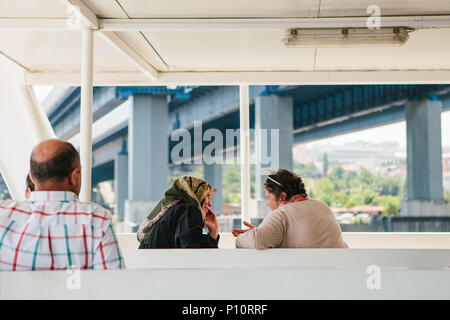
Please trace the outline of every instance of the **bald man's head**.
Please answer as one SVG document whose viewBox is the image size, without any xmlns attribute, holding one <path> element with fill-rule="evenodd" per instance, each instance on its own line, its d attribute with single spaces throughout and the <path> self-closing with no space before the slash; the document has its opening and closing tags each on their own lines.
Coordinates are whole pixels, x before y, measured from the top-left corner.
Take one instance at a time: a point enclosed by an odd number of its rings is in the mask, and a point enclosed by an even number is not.
<svg viewBox="0 0 450 320">
<path fill-rule="evenodd" d="M 69 178 L 73 170 L 80 167 L 80 161 L 78 153 L 74 147 L 69 143 L 61 140 L 52 139 L 39 143 L 33 150 L 30 159 L 30 173 L 35 183 L 42 183 L 50 181 L 61 182 L 67 178 Z"/>
</svg>

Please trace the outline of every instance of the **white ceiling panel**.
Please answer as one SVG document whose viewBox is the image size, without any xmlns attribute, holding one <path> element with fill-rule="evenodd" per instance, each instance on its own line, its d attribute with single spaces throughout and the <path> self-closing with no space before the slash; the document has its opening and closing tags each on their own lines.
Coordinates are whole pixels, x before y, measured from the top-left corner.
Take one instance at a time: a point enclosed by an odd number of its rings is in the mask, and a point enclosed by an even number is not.
<svg viewBox="0 0 450 320">
<path fill-rule="evenodd" d="M 319 0 L 219 0 L 195 0 L 191 1 L 185 0 L 118 0 L 118 1 L 131 18 L 184 18 L 188 17 L 193 18 L 236 17 L 246 18 L 247 17 L 315 17 L 318 13 Z"/>
<path fill-rule="evenodd" d="M 154 49 L 153 44 L 151 44 L 143 33 L 139 32 L 117 32 L 118 35 L 129 45 L 133 48 L 136 53 L 137 53 L 156 69 L 159 71 L 167 71 L 168 69 L 164 58 L 160 56 L 158 52 Z"/>
<path fill-rule="evenodd" d="M 77 71 L 80 69 L 81 53 L 81 37 L 80 32 L 72 31 L 61 32 L 57 31 L 52 32 L 48 31 L 44 32 L 34 31 L 0 31 L 0 51 L 4 53 L 32 71 Z M 135 71 L 136 69 L 131 62 L 120 53 L 106 43 L 97 33 L 94 38 L 94 65 L 96 71 Z"/>
<path fill-rule="evenodd" d="M 160 71 L 167 71 L 168 69 L 163 59 L 159 55 L 141 32 L 117 32 L 117 35 L 133 48 L 134 51 L 136 52 L 147 61 L 156 69 Z M 124 10 L 116 0 L 84 0 L 84 2 L 99 18 L 118 19 L 127 19 L 128 17 Z"/>
<path fill-rule="evenodd" d="M 115 0 L 83 0 L 83 3 L 91 10 L 100 18 L 116 18 L 114 19 L 123 18 L 129 18 L 125 12 L 121 7 L 119 3 Z"/>
<path fill-rule="evenodd" d="M 238 18 L 257 17 L 297 17 L 317 17 L 368 16 L 367 8 L 372 5 L 378 5 L 381 10 L 381 15 L 440 15 L 450 13 L 450 1 L 446 0 L 425 1 L 421 0 L 379 0 L 375 2 L 371 0 L 280 0 L 276 1 L 270 0 L 230 0 L 226 1 L 220 0 L 197 0 L 193 1 L 179 0 L 87 0 L 83 1 L 101 17 L 118 18 L 122 15 L 118 7 L 122 7 L 131 18 L 209 18 L 232 17 Z"/>
<path fill-rule="evenodd" d="M 60 1 L 56 0 L 0 0 L 0 18 L 19 18 L 23 17 L 28 18 L 66 18 L 69 14 L 66 8 Z"/>
<path fill-rule="evenodd" d="M 238 75 L 243 72 L 298 71 L 433 70 L 450 71 L 450 25 L 448 17 L 443 17 L 440 25 L 448 28 L 420 29 L 410 34 L 410 38 L 404 47 L 340 48 L 286 48 L 281 40 L 286 30 L 259 31 L 239 29 L 226 31 L 220 26 L 214 31 L 201 28 L 196 31 L 137 31 L 131 25 L 128 32 L 116 32 L 111 43 L 105 42 L 101 30 L 95 32 L 95 71 L 105 73 L 136 72 L 155 69 L 161 72 L 162 78 L 172 71 L 188 77 L 197 72 L 227 72 Z M 100 18 L 121 19 L 126 23 L 128 18 L 167 18 L 165 22 L 171 28 L 171 19 L 223 18 L 235 23 L 231 18 L 241 18 L 251 22 L 252 18 L 348 17 L 365 16 L 367 7 L 373 4 L 371 0 L 283 0 L 279 1 L 267 0 L 197 0 L 193 1 L 179 0 L 83 0 L 84 4 Z M 3 23 L 0 32 L 0 53 L 31 71 L 78 73 L 80 68 L 81 39 L 79 31 L 44 29 L 33 30 L 35 23 L 52 24 L 52 20 L 38 20 L 42 18 L 66 18 L 68 13 L 61 0 L 0 0 L 0 17 Z M 450 15 L 450 1 L 381 0 L 376 3 L 381 9 L 381 16 L 391 16 Z M 92 14 L 86 9 L 83 13 L 95 20 Z M 26 22 L 28 17 L 39 21 Z"/>
<path fill-rule="evenodd" d="M 320 17 L 366 16 L 368 17 L 367 8 L 372 5 L 377 5 L 380 9 L 381 16 L 406 15 L 442 15 L 450 13 L 450 1 L 446 0 L 422 1 L 424 0 L 379 0 L 375 1 L 371 0 L 322 0 L 320 7 Z"/>
<path fill-rule="evenodd" d="M 313 70 L 315 48 L 300 48 L 286 49 L 281 41 L 281 32 L 270 32 L 163 32 L 145 33 L 146 36 L 165 60 L 171 70 L 176 71 L 186 70 L 191 71 L 232 71 L 237 70 L 259 71 L 282 70 Z"/>
<path fill-rule="evenodd" d="M 321 70 L 395 70 L 420 69 L 429 70 L 450 69 L 450 60 L 449 56 L 450 48 L 450 29 L 423 29 L 410 33 L 409 39 L 403 47 L 384 47 L 360 48 L 356 47 L 350 48 L 318 48 L 317 55 L 316 69 Z"/>
</svg>

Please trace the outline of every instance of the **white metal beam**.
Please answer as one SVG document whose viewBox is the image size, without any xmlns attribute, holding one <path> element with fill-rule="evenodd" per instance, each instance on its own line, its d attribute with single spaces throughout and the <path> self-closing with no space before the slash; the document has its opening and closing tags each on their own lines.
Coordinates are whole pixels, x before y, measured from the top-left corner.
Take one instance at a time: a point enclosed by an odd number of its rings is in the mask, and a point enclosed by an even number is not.
<svg viewBox="0 0 450 320">
<path fill-rule="evenodd" d="M 30 122 L 31 129 L 34 137 L 36 141 L 41 141 L 52 138 L 56 138 L 56 136 L 49 120 L 44 109 L 40 105 L 36 97 L 32 86 L 28 85 L 21 85 L 22 96 L 26 103 L 22 104 L 26 110 L 26 113 L 30 115 L 30 119 L 33 119 Z"/>
<path fill-rule="evenodd" d="M 84 6 L 84 10 L 80 11 L 82 22 L 90 28 L 112 32 L 153 31 L 265 31 L 284 30 L 294 28 L 314 28 L 367 27 L 367 17 L 309 18 L 237 18 L 219 19 L 215 18 L 167 19 L 162 18 L 146 19 L 107 19 L 97 18 L 94 13 Z M 450 28 L 450 15 L 427 15 L 425 16 L 393 16 L 383 17 L 380 21 L 382 27 L 440 28 Z M 68 22 L 72 19 L 24 18 L 0 18 L 0 29 L 13 30 L 66 30 L 70 28 Z M 60 0 L 70 8 L 69 3 L 78 3 L 78 1 Z"/>
<path fill-rule="evenodd" d="M 95 72 L 94 77 L 94 86 L 146 86 L 177 85 L 238 85 L 243 82 L 253 85 L 293 85 L 342 84 L 450 84 L 450 70 L 409 70 L 373 71 L 367 70 L 345 71 L 312 71 L 248 72 L 160 72 L 157 81 L 151 81 L 140 72 Z M 80 72 L 32 72 L 26 71 L 25 76 L 25 83 L 32 85 L 57 85 L 80 86 Z"/>
<path fill-rule="evenodd" d="M 214 31 L 264 31 L 285 30 L 293 28 L 329 28 L 352 27 L 366 28 L 368 17 L 340 17 L 336 18 L 239 18 L 217 19 L 216 18 L 178 19 L 100 19 L 100 28 L 105 31 Z M 402 16 L 382 17 L 380 24 L 381 27 L 400 27 L 423 28 L 443 28 L 450 27 L 450 15 L 443 15 L 439 16 Z"/>
<path fill-rule="evenodd" d="M 154 68 L 132 48 L 114 32 L 101 32 L 100 35 L 104 40 L 119 51 L 125 56 L 133 62 L 137 68 L 149 78 L 155 81 L 158 77 L 158 71 Z"/>
<path fill-rule="evenodd" d="M 83 1 L 79 0 L 59 0 L 67 9 L 67 13 L 70 15 L 74 15 L 70 18 L 76 19 L 80 18 L 80 21 L 85 27 L 93 29 L 99 29 L 99 20 L 95 13 L 94 13 L 85 5 Z"/>
<path fill-rule="evenodd" d="M 158 71 L 154 68 L 130 46 L 114 32 L 100 32 L 101 37 L 118 50 L 134 63 L 138 68 L 142 72 L 148 77 L 153 80 L 157 79 L 158 75 Z M 99 20 L 95 14 L 80 0 L 60 0 L 67 8 L 73 10 L 74 6 L 80 14 L 80 19 L 84 26 L 93 29 L 99 29 Z"/>
</svg>

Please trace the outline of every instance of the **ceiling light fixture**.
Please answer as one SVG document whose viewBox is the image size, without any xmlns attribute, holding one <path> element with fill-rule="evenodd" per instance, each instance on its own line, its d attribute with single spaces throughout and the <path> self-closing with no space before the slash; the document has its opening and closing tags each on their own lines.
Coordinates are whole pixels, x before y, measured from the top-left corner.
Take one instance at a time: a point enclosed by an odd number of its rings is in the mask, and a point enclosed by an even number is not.
<svg viewBox="0 0 450 320">
<path fill-rule="evenodd" d="M 393 27 L 391 28 L 370 29 L 366 28 L 350 28 L 294 29 L 288 30 L 288 34 L 281 40 L 286 47 L 331 47 L 354 46 L 401 46 L 409 39 L 409 32 L 414 30 L 404 27 Z"/>
</svg>

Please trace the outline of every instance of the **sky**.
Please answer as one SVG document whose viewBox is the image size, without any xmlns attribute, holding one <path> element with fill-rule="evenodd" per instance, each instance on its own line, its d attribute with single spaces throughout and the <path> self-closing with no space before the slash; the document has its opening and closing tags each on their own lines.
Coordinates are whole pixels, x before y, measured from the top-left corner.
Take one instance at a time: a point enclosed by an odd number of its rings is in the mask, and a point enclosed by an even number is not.
<svg viewBox="0 0 450 320">
<path fill-rule="evenodd" d="M 33 86 L 34 91 L 37 99 L 39 102 L 42 102 L 53 89 L 55 87 L 51 86 Z"/>
<path fill-rule="evenodd" d="M 393 142 L 398 142 L 400 148 L 406 149 L 406 122 L 403 121 L 375 128 L 358 131 L 353 133 L 345 134 L 334 137 L 318 140 L 304 144 L 307 148 L 315 146 L 319 144 L 344 144 L 357 141 L 363 141 L 372 143 Z M 443 148 L 450 147 L 450 111 L 442 112 L 441 119 L 442 145 Z M 34 88 L 37 100 L 42 102 L 53 87 L 43 86 L 35 86 Z"/>
<path fill-rule="evenodd" d="M 394 142 L 398 142 L 401 149 L 406 149 L 406 122 L 404 121 L 399 122 L 375 128 L 363 130 L 334 137 L 319 140 L 307 143 L 304 145 L 308 148 L 323 144 L 335 144 L 339 145 L 357 141 L 363 141 L 373 143 Z M 441 113 L 441 124 L 442 144 L 442 148 L 450 147 L 450 111 Z"/>
</svg>

